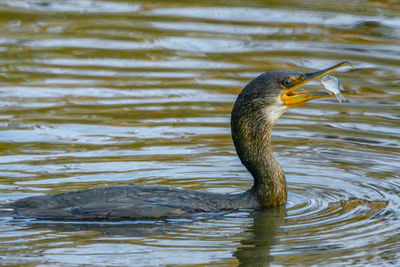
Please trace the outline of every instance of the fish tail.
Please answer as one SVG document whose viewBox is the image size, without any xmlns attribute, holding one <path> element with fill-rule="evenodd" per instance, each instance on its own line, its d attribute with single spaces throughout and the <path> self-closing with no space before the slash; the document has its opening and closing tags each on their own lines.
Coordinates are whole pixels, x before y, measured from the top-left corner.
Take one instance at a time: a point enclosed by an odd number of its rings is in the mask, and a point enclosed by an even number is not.
<svg viewBox="0 0 400 267">
<path fill-rule="evenodd" d="M 346 100 L 346 98 L 340 93 L 336 94 L 335 95 L 337 99 L 340 103 L 344 102 L 348 102 L 348 100 Z"/>
</svg>

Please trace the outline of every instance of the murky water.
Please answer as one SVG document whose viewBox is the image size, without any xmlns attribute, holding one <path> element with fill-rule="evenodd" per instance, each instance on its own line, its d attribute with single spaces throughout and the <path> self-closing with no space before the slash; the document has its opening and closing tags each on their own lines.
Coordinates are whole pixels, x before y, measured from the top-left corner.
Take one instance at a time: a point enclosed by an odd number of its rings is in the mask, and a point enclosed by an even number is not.
<svg viewBox="0 0 400 267">
<path fill-rule="evenodd" d="M 278 121 L 273 133 L 275 153 L 288 178 L 289 202 L 285 208 L 262 212 L 245 211 L 189 220 L 124 222 L 118 223 L 69 223 L 3 218 L 0 222 L 0 264 L 80 265 L 139 266 L 210 264 L 220 266 L 302 265 L 357 264 L 399 265 L 400 261 L 400 129 L 400 5 L 395 1 L 285 1 L 286 5 L 273 1 L 199 2 L 93 1 L 0 0 L 0 203 L 28 196 L 127 183 L 160 184 L 216 192 L 241 192 L 251 185 L 252 179 L 238 160 L 230 137 L 229 116 L 236 95 L 245 84 L 262 72 L 279 69 L 314 71 L 347 59 L 355 65 L 355 71 L 335 74 L 347 89 L 357 89 L 361 94 L 350 97 L 351 103 L 340 104 L 334 99 L 324 99 L 290 110 Z"/>
</svg>

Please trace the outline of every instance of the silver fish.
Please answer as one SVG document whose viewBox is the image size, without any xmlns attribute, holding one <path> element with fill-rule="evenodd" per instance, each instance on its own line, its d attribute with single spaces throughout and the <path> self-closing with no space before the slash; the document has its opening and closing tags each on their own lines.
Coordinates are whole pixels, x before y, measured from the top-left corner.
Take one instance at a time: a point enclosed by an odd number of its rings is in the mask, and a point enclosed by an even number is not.
<svg viewBox="0 0 400 267">
<path fill-rule="evenodd" d="M 339 102 L 348 102 L 345 98 L 341 93 L 341 91 L 344 91 L 344 89 L 339 80 L 339 79 L 333 76 L 327 75 L 326 75 L 321 78 L 321 83 L 326 90 L 327 91 L 331 94 L 334 94 Z"/>
</svg>

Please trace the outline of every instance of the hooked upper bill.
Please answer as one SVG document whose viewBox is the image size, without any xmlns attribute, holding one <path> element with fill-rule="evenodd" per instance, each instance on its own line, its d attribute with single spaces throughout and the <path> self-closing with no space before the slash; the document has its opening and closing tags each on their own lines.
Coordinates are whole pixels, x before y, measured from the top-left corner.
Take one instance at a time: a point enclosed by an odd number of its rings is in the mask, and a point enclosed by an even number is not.
<svg viewBox="0 0 400 267">
<path fill-rule="evenodd" d="M 302 105 L 311 100 L 321 98 L 335 96 L 325 91 L 303 92 L 295 92 L 295 90 L 300 88 L 305 85 L 312 80 L 319 78 L 332 72 L 339 68 L 347 65 L 353 67 L 351 63 L 346 61 L 340 63 L 328 68 L 318 71 L 310 73 L 305 73 L 305 75 L 301 77 L 293 83 L 293 85 L 286 88 L 281 94 L 281 99 L 284 104 L 289 108 L 290 108 Z M 345 95 L 352 95 L 357 94 L 357 90 L 345 90 L 340 92 Z"/>
</svg>

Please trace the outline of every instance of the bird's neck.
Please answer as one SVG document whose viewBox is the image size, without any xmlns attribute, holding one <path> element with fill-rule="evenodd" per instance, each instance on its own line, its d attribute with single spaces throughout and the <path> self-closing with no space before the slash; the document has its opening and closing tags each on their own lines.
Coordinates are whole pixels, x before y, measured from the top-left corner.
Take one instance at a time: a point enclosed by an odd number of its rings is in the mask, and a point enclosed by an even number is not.
<svg viewBox="0 0 400 267">
<path fill-rule="evenodd" d="M 273 155 L 271 145 L 271 131 L 275 120 L 271 119 L 266 109 L 258 109 L 254 110 L 248 109 L 241 109 L 244 107 L 233 107 L 231 124 L 232 130 L 232 135 L 236 150 L 242 162 L 254 178 L 254 184 L 250 191 L 251 193 L 255 194 L 262 207 L 275 207 L 284 205 L 287 199 L 286 180 L 283 171 Z"/>
</svg>

